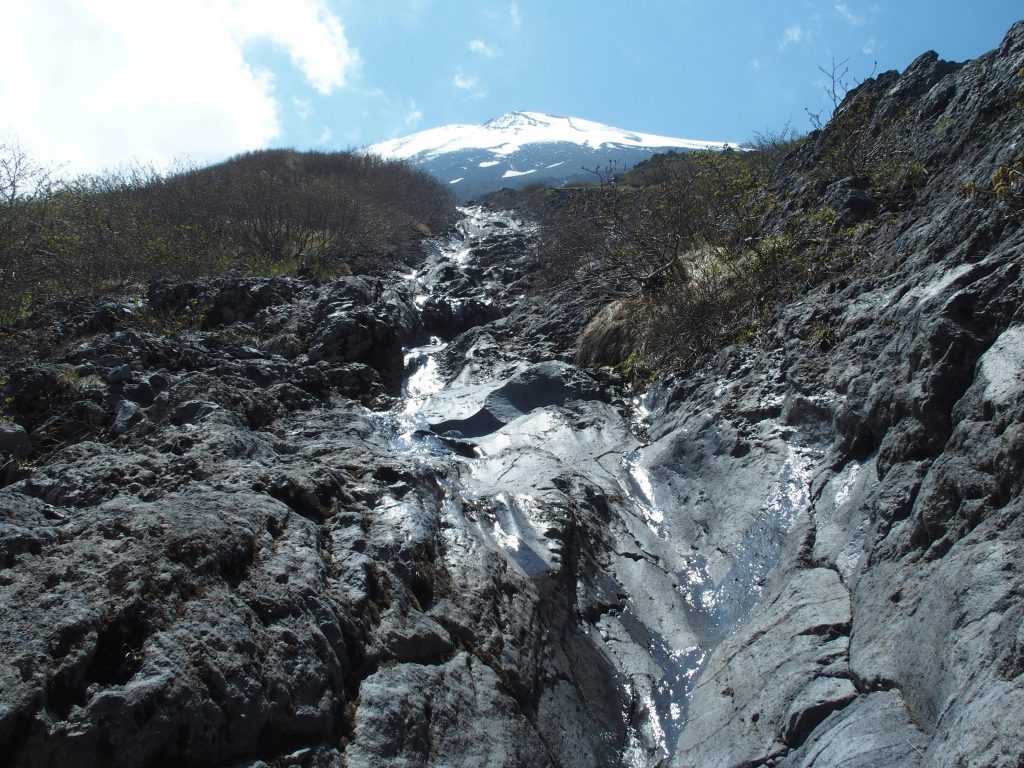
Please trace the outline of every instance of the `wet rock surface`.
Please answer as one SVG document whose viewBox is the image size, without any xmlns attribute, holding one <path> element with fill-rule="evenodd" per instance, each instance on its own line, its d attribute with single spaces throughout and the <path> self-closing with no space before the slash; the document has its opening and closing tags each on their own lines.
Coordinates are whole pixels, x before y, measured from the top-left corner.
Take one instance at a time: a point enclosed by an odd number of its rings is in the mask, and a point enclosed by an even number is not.
<svg viewBox="0 0 1024 768">
<path fill-rule="evenodd" d="M 1020 766 L 1024 725 L 1021 478 L 1024 459 L 1024 228 L 1002 208 L 950 191 L 1010 157 L 1013 148 L 991 145 L 974 114 L 996 114 L 1024 61 L 1024 26 L 1018 25 L 994 54 L 958 68 L 924 56 L 902 76 L 880 76 L 883 112 L 900 98 L 945 159 L 916 199 L 898 214 L 866 200 L 856 178 L 821 190 L 865 227 L 857 236 L 872 259 L 859 273 L 783 309 L 759 343 L 724 350 L 691 375 L 664 378 L 644 396 L 624 390 L 613 374 L 571 365 L 579 303 L 531 294 L 532 227 L 506 214 L 470 207 L 456 232 L 433 243 L 415 271 L 387 279 L 351 277 L 323 285 L 307 279 L 235 277 L 153 285 L 141 299 L 72 304 L 33 320 L 33 353 L 5 361 L 2 397 L 12 421 L 0 430 L 0 752 L 7 765 L 463 766 Z"/>
<path fill-rule="evenodd" d="M 433 246 L 417 271 L 387 281 L 348 277 L 326 285 L 300 279 L 222 279 L 152 285 L 145 300 L 108 308 L 115 321 L 102 331 L 73 318 L 38 318 L 34 331 L 44 351 L 9 362 L 2 393 L 16 423 L 3 425 L 4 486 L 0 493 L 0 593 L 3 604 L 0 735 L 5 761 L 13 765 L 253 765 L 592 764 L 615 759 L 625 739 L 625 693 L 607 662 L 578 626 L 577 583 L 595 573 L 601 522 L 576 495 L 597 452 L 615 472 L 620 442 L 632 440 L 610 392 L 577 368 L 550 358 L 532 365 L 481 334 L 463 372 L 441 371 L 444 346 L 470 326 L 493 324 L 486 337 L 509 338 L 499 321 L 516 305 L 515 284 L 527 271 L 531 230 L 506 216 L 470 209 L 460 231 Z M 460 417 L 480 412 L 478 428 L 431 430 L 428 416 Z M 534 453 L 520 458 L 517 446 L 530 438 Z M 603 422 L 618 425 L 605 440 Z M 440 392 L 445 377 L 461 380 Z M 589 418 L 591 435 L 577 438 Z"/>
</svg>

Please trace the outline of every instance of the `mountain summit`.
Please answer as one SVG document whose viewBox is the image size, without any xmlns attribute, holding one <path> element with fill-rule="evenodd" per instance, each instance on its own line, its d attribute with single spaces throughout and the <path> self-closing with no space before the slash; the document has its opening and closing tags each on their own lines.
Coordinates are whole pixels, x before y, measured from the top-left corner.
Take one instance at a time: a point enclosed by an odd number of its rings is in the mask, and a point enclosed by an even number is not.
<svg viewBox="0 0 1024 768">
<path fill-rule="evenodd" d="M 504 187 L 514 187 L 536 182 L 558 185 L 587 178 L 587 171 L 615 161 L 621 169 L 629 168 L 658 152 L 721 149 L 728 146 L 726 142 L 682 139 L 624 130 L 581 118 L 553 116 L 537 112 L 510 112 L 480 125 L 464 124 L 447 125 L 371 145 L 364 152 L 391 159 L 407 160 L 452 186 L 460 198 L 467 199 Z"/>
</svg>

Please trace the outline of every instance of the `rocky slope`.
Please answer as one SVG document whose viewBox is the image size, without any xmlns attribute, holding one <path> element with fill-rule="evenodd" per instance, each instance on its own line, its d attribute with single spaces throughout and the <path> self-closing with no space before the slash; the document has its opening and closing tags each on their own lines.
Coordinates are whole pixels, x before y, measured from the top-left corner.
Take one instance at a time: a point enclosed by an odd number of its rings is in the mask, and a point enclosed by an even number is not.
<svg viewBox="0 0 1024 768">
<path fill-rule="evenodd" d="M 780 450 L 762 438 L 763 423 L 779 419 L 790 429 L 789 443 L 817 445 L 817 454 L 806 470 L 808 505 L 794 520 L 777 565 L 749 617 L 713 651 L 690 701 L 690 713 L 674 765 L 1017 765 L 1024 755 L 1022 699 L 1021 504 L 1024 284 L 1021 275 L 1024 240 L 1019 212 L 969 191 L 1021 154 L 1024 24 L 1018 23 L 995 52 L 961 66 L 924 54 L 901 75 L 884 74 L 851 97 L 878 97 L 869 128 L 899 111 L 930 178 L 911 206 L 879 214 L 859 244 L 872 261 L 866 275 L 821 289 L 783 312 L 760 349 L 728 350 L 697 377 L 669 387 L 671 405 L 653 443 L 678 454 L 660 470 L 676 488 L 713 468 L 725 478 L 744 478 L 749 464 Z M 735 514 L 719 494 L 693 516 L 707 521 L 710 535 L 727 560 L 734 547 Z M 678 445 L 678 430 L 689 425 L 710 450 Z M 858 214 L 859 200 L 848 195 L 848 212 Z"/>
<path fill-rule="evenodd" d="M 884 74 L 859 90 L 878 97 L 872 121 L 899 111 L 929 178 L 902 208 L 867 200 L 854 181 L 801 190 L 862 221 L 857 244 L 866 257 L 854 273 L 784 308 L 759 342 L 726 349 L 696 372 L 663 379 L 644 398 L 627 392 L 609 371 L 582 371 L 570 362 L 583 310 L 570 290 L 543 297 L 531 293 L 533 231 L 507 214 L 468 208 L 458 231 L 436 243 L 415 272 L 385 281 L 351 276 L 323 286 L 310 280 L 226 278 L 151 286 L 144 298 L 59 306 L 6 336 L 0 511 L 0 754 L 14 766 L 164 765 L 535 766 L 1019 766 L 1024 758 L 1024 551 L 1020 494 L 1024 448 L 1024 230 L 1019 213 L 984 188 L 997 168 L 1021 155 L 1024 24 L 1017 24 L 997 51 L 961 66 L 923 56 L 902 75 Z M 793 184 L 819 136 L 793 162 Z"/>
</svg>

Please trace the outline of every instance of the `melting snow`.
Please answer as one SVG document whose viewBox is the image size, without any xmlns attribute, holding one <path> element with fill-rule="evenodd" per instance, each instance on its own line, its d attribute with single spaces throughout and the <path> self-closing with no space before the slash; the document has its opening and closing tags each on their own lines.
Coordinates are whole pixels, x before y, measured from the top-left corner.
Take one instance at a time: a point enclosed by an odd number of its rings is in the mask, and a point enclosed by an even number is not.
<svg viewBox="0 0 1024 768">
<path fill-rule="evenodd" d="M 534 173 L 536 172 L 536 169 L 530 169 L 532 170 L 524 171 L 506 170 L 503 174 L 502 178 L 509 178 L 522 176 Z"/>
</svg>

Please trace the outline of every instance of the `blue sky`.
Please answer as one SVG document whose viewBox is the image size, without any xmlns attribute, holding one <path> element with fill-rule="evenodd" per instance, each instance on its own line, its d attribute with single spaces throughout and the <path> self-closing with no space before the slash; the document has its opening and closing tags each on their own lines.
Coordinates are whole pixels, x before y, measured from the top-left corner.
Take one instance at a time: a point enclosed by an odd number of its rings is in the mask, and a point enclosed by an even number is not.
<svg viewBox="0 0 1024 768">
<path fill-rule="evenodd" d="M 0 0 L 0 24 L 13 44 L 0 47 L 0 136 L 14 137 L 36 157 L 77 172 L 137 161 L 165 164 L 178 157 L 204 162 L 262 146 L 345 149 L 451 122 L 480 122 L 514 109 L 581 117 L 633 130 L 694 139 L 744 141 L 758 131 L 808 127 L 807 109 L 828 112 L 819 67 L 847 58 L 851 83 L 876 71 L 903 68 L 928 48 L 951 60 L 969 59 L 997 46 L 1011 23 L 1024 14 L 1011 0 L 882 0 L 875 2 L 820 0 L 632 0 L 483 0 L 475 3 L 452 0 Z"/>
</svg>

